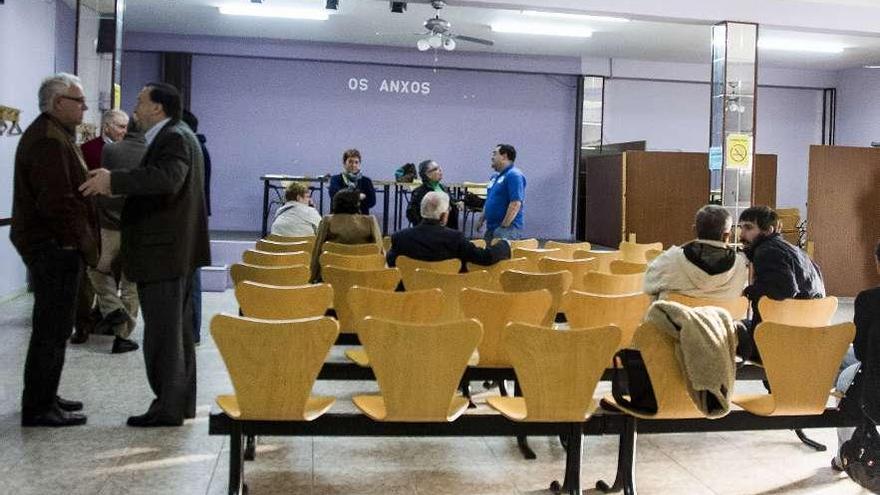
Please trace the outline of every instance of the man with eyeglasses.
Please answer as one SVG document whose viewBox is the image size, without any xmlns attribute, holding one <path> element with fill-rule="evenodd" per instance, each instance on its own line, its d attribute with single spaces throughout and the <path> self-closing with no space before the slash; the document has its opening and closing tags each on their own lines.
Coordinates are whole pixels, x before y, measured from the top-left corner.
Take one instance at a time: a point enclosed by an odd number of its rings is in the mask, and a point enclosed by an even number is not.
<svg viewBox="0 0 880 495">
<path fill-rule="evenodd" d="M 98 222 L 94 200 L 79 193 L 77 188 L 86 181 L 88 171 L 79 147 L 75 144 L 75 129 L 82 121 L 87 108 L 80 80 L 76 76 L 60 73 L 43 80 L 38 93 L 41 113 L 22 135 L 16 151 L 14 175 L 12 219 L 10 239 L 30 271 L 34 295 L 32 330 L 24 370 L 24 388 L 22 396 L 22 426 L 70 426 L 86 424 L 86 415 L 75 413 L 83 408 L 82 402 L 63 400 L 57 394 L 68 339 L 74 324 L 78 288 L 86 265 L 96 266 L 99 251 Z"/>
<path fill-rule="evenodd" d="M 82 144 L 81 149 L 85 160 L 89 170 L 101 168 L 101 158 L 104 145 L 121 141 L 125 135 L 127 131 L 129 120 L 129 116 L 121 110 L 112 109 L 107 111 L 102 115 L 101 124 L 102 131 L 101 135 Z"/>
</svg>

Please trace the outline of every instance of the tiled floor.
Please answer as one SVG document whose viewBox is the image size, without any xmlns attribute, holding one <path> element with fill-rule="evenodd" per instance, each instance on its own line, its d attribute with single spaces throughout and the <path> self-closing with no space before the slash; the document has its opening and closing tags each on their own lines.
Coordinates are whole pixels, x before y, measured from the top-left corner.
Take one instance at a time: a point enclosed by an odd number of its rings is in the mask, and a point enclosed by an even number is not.
<svg viewBox="0 0 880 495">
<path fill-rule="evenodd" d="M 228 446 L 223 438 L 207 436 L 207 415 L 215 395 L 231 391 L 224 365 L 206 330 L 198 352 L 199 416 L 178 429 L 137 430 L 124 426 L 127 415 L 143 412 L 151 398 L 140 352 L 116 356 L 109 354 L 111 337 L 93 337 L 85 346 L 69 346 L 61 387 L 62 396 L 85 401 L 90 423 L 83 427 L 63 429 L 20 429 L 21 370 L 28 336 L 31 300 L 26 296 L 0 305 L 0 330 L 3 336 L 0 359 L 0 476 L 6 494 L 226 494 Z M 265 438 L 261 438 L 256 461 L 246 465 L 250 494 L 484 494 L 547 494 L 550 481 L 562 477 L 564 452 L 556 438 L 533 438 L 529 441 L 539 458 L 529 461 L 521 458 L 514 440 L 496 437 L 449 439 L 387 438 Z M 790 431 L 733 433 L 640 435 L 638 444 L 637 483 L 642 494 L 840 494 L 863 493 L 859 486 L 829 468 L 830 453 L 816 453 L 801 445 Z M 586 437 L 583 464 L 584 486 L 591 486 L 595 480 L 613 478 L 618 443 L 614 437 Z M 315 392 L 344 397 L 376 389 L 374 383 L 319 382 Z M 210 314 L 236 310 L 232 292 L 204 294 L 205 328 Z M 836 438 L 833 430 L 814 430 L 810 435 L 834 448 Z M 837 319 L 851 318 L 851 305 L 843 304 Z M 351 408 L 351 404 L 343 399 L 336 408 Z M 140 341 L 141 328 L 133 336 Z"/>
</svg>

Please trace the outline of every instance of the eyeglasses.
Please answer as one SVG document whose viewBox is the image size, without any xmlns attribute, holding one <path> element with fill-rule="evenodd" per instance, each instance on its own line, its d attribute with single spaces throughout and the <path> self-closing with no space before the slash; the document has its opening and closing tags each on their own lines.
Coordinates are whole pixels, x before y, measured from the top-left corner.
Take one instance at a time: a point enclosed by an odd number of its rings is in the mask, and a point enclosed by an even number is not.
<svg viewBox="0 0 880 495">
<path fill-rule="evenodd" d="M 440 167 L 436 167 L 434 168 L 428 169 L 426 172 L 426 174 L 432 173 L 440 170 Z"/>
<path fill-rule="evenodd" d="M 86 103 L 85 97 L 73 97 L 64 95 L 60 95 L 60 99 L 61 98 L 77 102 L 81 105 L 85 105 Z"/>
</svg>

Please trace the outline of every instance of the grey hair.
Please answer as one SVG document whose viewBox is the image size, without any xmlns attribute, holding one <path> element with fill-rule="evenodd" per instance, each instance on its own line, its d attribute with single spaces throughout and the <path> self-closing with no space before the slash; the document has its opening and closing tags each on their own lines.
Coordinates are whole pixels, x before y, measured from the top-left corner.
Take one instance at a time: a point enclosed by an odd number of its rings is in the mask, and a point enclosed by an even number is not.
<svg viewBox="0 0 880 495">
<path fill-rule="evenodd" d="M 43 80 L 40 86 L 38 94 L 40 111 L 45 113 L 51 110 L 57 97 L 62 95 L 66 92 L 73 86 L 82 86 L 80 78 L 74 75 L 67 73 L 58 73 Z"/>
<path fill-rule="evenodd" d="M 706 205 L 699 210 L 695 217 L 695 228 L 698 239 L 721 241 L 724 234 L 729 232 L 732 228 L 732 218 L 730 212 L 724 207 L 717 205 Z"/>
<path fill-rule="evenodd" d="M 120 117 L 128 120 L 129 118 L 127 114 L 124 111 L 116 109 L 113 109 L 103 112 L 101 122 L 102 128 L 107 125 L 116 117 Z"/>
<path fill-rule="evenodd" d="M 439 220 L 442 216 L 442 214 L 449 210 L 449 197 L 445 192 L 432 191 L 425 194 L 420 205 L 420 211 L 422 218 L 427 219 Z"/>
</svg>

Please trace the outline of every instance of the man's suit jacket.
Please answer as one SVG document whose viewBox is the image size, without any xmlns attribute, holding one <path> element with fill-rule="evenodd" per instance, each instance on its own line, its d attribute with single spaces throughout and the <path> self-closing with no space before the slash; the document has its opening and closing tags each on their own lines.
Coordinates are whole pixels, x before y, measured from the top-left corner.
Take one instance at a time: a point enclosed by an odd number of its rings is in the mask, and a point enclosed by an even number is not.
<svg viewBox="0 0 880 495">
<path fill-rule="evenodd" d="M 104 147 L 101 157 L 101 167 L 111 171 L 135 169 L 139 166 L 146 152 L 146 144 L 142 133 L 128 133 L 121 141 L 108 144 Z M 120 230 L 122 210 L 125 202 L 124 195 L 109 197 L 99 197 L 98 204 L 98 210 L 101 228 L 116 231 Z"/>
<path fill-rule="evenodd" d="M 111 172 L 111 186 L 113 194 L 127 195 L 121 219 L 121 250 L 123 269 L 129 279 L 136 282 L 150 282 L 190 276 L 196 267 L 210 265 L 210 252 L 203 184 L 204 179 L 203 160 L 199 144 L 195 136 L 183 122 L 173 119 L 161 129 L 149 146 L 139 168 Z"/>
<path fill-rule="evenodd" d="M 461 231 L 451 229 L 440 225 L 438 221 L 424 220 L 418 226 L 400 231 L 392 235 L 392 245 L 386 257 L 389 266 L 395 266 L 397 257 L 403 255 L 417 260 L 428 261 L 438 261 L 457 258 L 466 263 L 473 263 L 486 266 L 491 265 L 501 260 L 510 258 L 511 252 L 507 241 L 501 241 L 488 248 L 479 248 L 469 241 Z"/>
<path fill-rule="evenodd" d="M 106 144 L 103 135 L 99 135 L 99 136 L 83 143 L 80 147 L 87 166 L 89 170 L 100 168 L 103 149 Z"/>
</svg>

